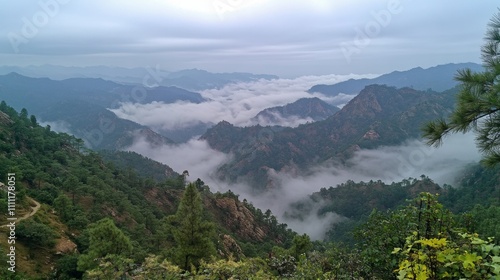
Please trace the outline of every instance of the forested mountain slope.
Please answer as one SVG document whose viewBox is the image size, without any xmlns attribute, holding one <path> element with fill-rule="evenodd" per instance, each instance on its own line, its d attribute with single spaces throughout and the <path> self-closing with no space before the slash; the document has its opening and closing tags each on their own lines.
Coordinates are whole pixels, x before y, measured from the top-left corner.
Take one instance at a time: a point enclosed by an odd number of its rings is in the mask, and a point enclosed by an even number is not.
<svg viewBox="0 0 500 280">
<path fill-rule="evenodd" d="M 453 108 L 454 96 L 457 92 L 456 88 L 442 93 L 417 91 L 409 88 L 396 89 L 392 87 L 377 85 L 372 85 L 366 87 L 358 96 L 353 99 L 337 113 L 323 121 L 302 125 L 296 128 L 288 128 L 277 130 L 271 127 L 251 127 L 241 128 L 233 126 L 226 122 L 222 122 L 215 126 L 202 136 L 215 149 L 228 153 L 234 153 L 234 160 L 218 169 L 220 177 L 229 180 L 234 180 L 241 176 L 250 180 L 258 188 L 264 188 L 267 184 L 267 172 L 272 169 L 278 171 L 291 169 L 298 172 L 316 164 L 333 160 L 341 162 L 346 159 L 355 151 L 361 148 L 375 148 L 382 145 L 397 145 L 408 139 L 420 139 L 422 125 L 428 121 L 448 115 Z"/>
<path fill-rule="evenodd" d="M 148 254 L 172 254 L 172 241 L 166 217 L 175 213 L 185 186 L 185 178 L 176 174 L 168 167 L 164 166 L 171 173 L 165 174 L 167 178 L 155 178 L 154 174 L 139 173 L 131 168 L 123 169 L 118 167 L 122 161 L 115 158 L 116 165 L 103 159 L 100 155 L 84 148 L 83 141 L 72 136 L 51 131 L 49 127 L 39 127 L 35 116 L 31 115 L 24 109 L 19 113 L 2 101 L 0 105 L 0 181 L 7 183 L 9 173 L 15 173 L 18 212 L 19 216 L 29 209 L 30 197 L 43 205 L 34 216 L 17 224 L 18 272 L 33 275 L 54 275 L 58 277 L 82 274 L 77 269 L 77 261 L 89 250 L 90 226 L 108 216 L 130 242 L 134 252 L 127 256 L 140 264 Z M 234 193 L 215 194 L 199 179 L 194 182 L 201 195 L 204 207 L 203 218 L 215 224 L 213 242 L 220 244 L 217 248 L 221 254 L 248 255 L 264 255 L 272 246 L 289 244 L 295 234 L 279 223 L 269 211 L 265 213 L 246 202 L 241 202 Z M 3 237 L 1 243 L 4 253 L 7 247 L 8 228 L 0 228 Z M 7 193 L 0 191 L 0 205 L 7 209 Z M 144 158 L 134 157 L 138 164 L 152 164 Z M 7 271 L 6 262 L 2 262 L 2 273 Z M 26 275 L 21 279 L 29 279 Z"/>
</svg>

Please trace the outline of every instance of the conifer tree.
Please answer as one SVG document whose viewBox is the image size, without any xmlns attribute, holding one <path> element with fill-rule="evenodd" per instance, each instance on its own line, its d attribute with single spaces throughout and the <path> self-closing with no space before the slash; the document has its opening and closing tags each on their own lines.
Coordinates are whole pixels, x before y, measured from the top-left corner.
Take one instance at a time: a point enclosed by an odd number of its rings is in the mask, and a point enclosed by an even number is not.
<svg viewBox="0 0 500 280">
<path fill-rule="evenodd" d="M 116 255 L 127 256 L 131 253 L 132 249 L 131 241 L 114 223 L 110 218 L 105 218 L 93 224 L 89 230 L 89 247 L 86 253 L 81 255 L 78 261 L 78 269 L 81 271 L 85 271 L 96 267 L 100 258 L 103 258 L 109 255 Z"/>
<path fill-rule="evenodd" d="M 213 224 L 203 220 L 203 208 L 201 196 L 197 190 L 195 184 L 189 183 L 186 188 L 177 211 L 173 218 L 175 225 L 172 230 L 176 245 L 176 255 L 178 263 L 187 271 L 193 265 L 197 268 L 201 259 L 205 259 L 215 254 L 215 247 L 212 238 L 214 230 Z"/>
<path fill-rule="evenodd" d="M 433 145 L 437 145 L 441 144 L 443 137 L 451 133 L 475 131 L 476 135 L 477 144 L 479 148 L 484 154 L 483 162 L 490 166 L 500 163 L 500 11 L 492 17 L 488 27 L 485 38 L 486 42 L 481 49 L 484 72 L 473 72 L 469 69 L 462 70 L 458 72 L 455 78 L 460 82 L 460 91 L 457 97 L 457 103 L 455 109 L 447 120 L 441 119 L 427 124 L 424 128 L 424 137 L 428 139 L 428 144 Z"/>
</svg>

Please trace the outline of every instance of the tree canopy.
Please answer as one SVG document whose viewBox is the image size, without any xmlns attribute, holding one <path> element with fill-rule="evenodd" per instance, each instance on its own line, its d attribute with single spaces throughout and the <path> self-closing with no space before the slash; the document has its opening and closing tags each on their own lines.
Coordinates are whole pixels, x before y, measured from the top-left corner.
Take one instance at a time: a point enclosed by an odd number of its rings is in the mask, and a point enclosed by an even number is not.
<svg viewBox="0 0 500 280">
<path fill-rule="evenodd" d="M 97 265 L 96 259 L 105 257 L 109 255 L 126 255 L 131 253 L 132 247 L 130 240 L 114 223 L 110 218 L 104 218 L 91 226 L 89 230 L 89 247 L 86 253 L 81 256 L 78 262 L 78 266 L 80 270 L 84 271 L 88 269 L 93 268 Z"/>
<path fill-rule="evenodd" d="M 424 135 L 430 145 L 441 145 L 443 137 L 451 133 L 475 131 L 476 135 L 476 140 L 479 148 L 484 155 L 483 162 L 489 166 L 500 163 L 500 11 L 491 18 L 485 37 L 486 42 L 481 49 L 484 72 L 474 72 L 469 69 L 459 70 L 455 78 L 460 82 L 460 91 L 457 96 L 457 103 L 455 108 L 447 120 L 443 119 L 438 120 L 428 123 L 424 128 Z"/>
</svg>

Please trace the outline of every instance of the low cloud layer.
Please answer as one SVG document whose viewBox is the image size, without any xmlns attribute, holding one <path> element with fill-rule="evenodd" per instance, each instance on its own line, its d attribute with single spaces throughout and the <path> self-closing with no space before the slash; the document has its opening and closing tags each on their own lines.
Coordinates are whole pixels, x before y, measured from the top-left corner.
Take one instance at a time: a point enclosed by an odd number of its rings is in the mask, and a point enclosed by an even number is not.
<svg viewBox="0 0 500 280">
<path fill-rule="evenodd" d="M 181 174 L 184 170 L 188 170 L 191 178 L 200 178 L 204 180 L 208 180 L 214 176 L 214 173 L 219 166 L 229 160 L 230 156 L 218 151 L 211 149 L 206 141 L 194 140 L 190 140 L 189 142 L 179 145 L 166 145 L 159 147 L 154 147 L 143 138 L 140 138 L 131 146 L 127 148 L 127 150 L 136 152 L 157 161 L 167 164 L 177 172 Z"/>
<path fill-rule="evenodd" d="M 200 92 L 201 95 L 209 101 L 198 104 L 186 102 L 179 102 L 168 104 L 157 102 L 146 104 L 123 103 L 120 108 L 112 110 L 118 117 L 131 120 L 158 130 L 167 130 L 187 128 L 200 123 L 215 123 L 225 120 L 238 126 L 245 126 L 257 124 L 252 119 L 261 111 L 267 108 L 284 105 L 305 97 L 317 97 L 335 106 L 344 106 L 353 96 L 344 94 L 334 97 L 327 97 L 320 94 L 310 94 L 305 92 L 315 84 L 333 84 L 353 78 L 371 78 L 377 75 L 351 75 L 304 76 L 294 79 L 261 80 L 253 82 L 230 84 L 220 89 L 213 89 Z M 280 123 L 266 123 L 262 120 L 261 125 L 271 125 L 296 126 L 309 120 L 300 120 L 295 117 L 281 119 Z"/>
<path fill-rule="evenodd" d="M 46 122 L 42 120 L 39 121 L 40 126 L 47 127 L 45 126 L 50 126 L 51 130 L 56 132 L 72 134 L 71 125 L 68 123 L 64 121 L 58 121 Z"/>
<path fill-rule="evenodd" d="M 315 239 L 321 239 L 332 223 L 339 221 L 343 218 L 335 214 L 329 214 L 323 217 L 315 216 L 315 210 L 311 211 L 309 216 L 301 220 L 287 218 L 286 212 L 290 210 L 290 204 L 297 201 L 307 199 L 308 195 L 324 187 L 336 186 L 349 180 L 357 181 L 381 180 L 387 183 L 397 182 L 410 177 L 417 178 L 424 174 L 439 184 L 454 184 L 455 179 L 464 167 L 479 160 L 480 156 L 475 147 L 473 134 L 457 134 L 446 139 L 444 145 L 438 148 L 429 147 L 420 141 L 413 140 L 399 146 L 384 147 L 374 150 L 359 150 L 347 165 L 341 167 L 331 164 L 325 164 L 311 168 L 308 175 L 297 176 L 287 173 L 273 173 L 274 180 L 280 183 L 278 188 L 257 196 L 250 191 L 249 186 L 243 183 L 231 184 L 217 180 L 215 173 L 218 167 L 231 160 L 231 156 L 211 149 L 205 141 L 192 140 L 184 144 L 173 146 L 164 146 L 160 148 L 153 148 L 143 140 L 138 141 L 128 149 L 142 154 L 153 159 L 167 164 L 179 172 L 189 170 L 191 181 L 200 178 L 208 184 L 212 191 L 226 191 L 230 189 L 263 210 L 271 209 L 281 222 L 285 222 L 295 231 L 308 234 Z"/>
<path fill-rule="evenodd" d="M 311 117 L 301 118 L 303 117 L 293 115 L 289 116 L 283 116 L 278 112 L 268 112 L 268 115 L 264 116 L 260 115 L 252 121 L 257 124 L 264 126 L 275 126 L 296 127 L 302 124 L 304 124 L 315 121 Z"/>
</svg>

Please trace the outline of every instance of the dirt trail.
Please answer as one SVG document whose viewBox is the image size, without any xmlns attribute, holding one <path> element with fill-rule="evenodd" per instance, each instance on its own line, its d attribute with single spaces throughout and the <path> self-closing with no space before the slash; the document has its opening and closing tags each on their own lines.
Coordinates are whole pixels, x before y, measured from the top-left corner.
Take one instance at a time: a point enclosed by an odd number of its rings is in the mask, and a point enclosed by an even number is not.
<svg viewBox="0 0 500 280">
<path fill-rule="evenodd" d="M 17 223 L 32 216 L 37 213 L 37 212 L 40 208 L 40 203 L 29 197 L 28 198 L 31 202 L 35 204 L 35 206 L 31 206 L 31 208 L 32 210 L 28 213 L 22 216 L 23 217 L 19 217 L 14 221 Z M 0 226 L 1 227 L 6 227 L 9 225 L 7 224 Z"/>
</svg>

